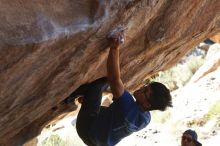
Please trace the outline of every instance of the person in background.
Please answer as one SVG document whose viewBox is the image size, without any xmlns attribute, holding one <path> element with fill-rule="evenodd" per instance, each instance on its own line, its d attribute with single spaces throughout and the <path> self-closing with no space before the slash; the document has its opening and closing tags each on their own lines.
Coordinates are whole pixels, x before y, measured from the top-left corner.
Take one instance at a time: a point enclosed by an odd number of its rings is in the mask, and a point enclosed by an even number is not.
<svg viewBox="0 0 220 146">
<path fill-rule="evenodd" d="M 198 140 L 198 138 L 197 133 L 193 130 L 189 129 L 187 130 L 183 133 L 181 142 L 181 146 L 202 146 L 202 145 Z"/>
</svg>

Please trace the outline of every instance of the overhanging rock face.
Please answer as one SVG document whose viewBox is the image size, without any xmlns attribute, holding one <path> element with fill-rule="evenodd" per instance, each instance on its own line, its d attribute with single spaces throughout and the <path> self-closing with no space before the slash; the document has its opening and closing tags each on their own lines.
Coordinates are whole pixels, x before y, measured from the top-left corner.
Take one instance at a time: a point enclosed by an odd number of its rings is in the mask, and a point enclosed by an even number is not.
<svg viewBox="0 0 220 146">
<path fill-rule="evenodd" d="M 125 33 L 126 43 L 120 48 L 121 71 L 122 77 L 125 84 L 128 89 L 132 90 L 143 84 L 143 80 L 160 70 L 164 70 L 173 65 L 192 48 L 202 40 L 215 34 L 220 31 L 220 0 L 189 0 L 185 1 L 179 0 L 107 0 L 70 0 L 47 1 L 43 0 L 37 1 L 12 0 L 10 1 L 0 0 L 0 97 L 0 143 L 6 143 L 10 139 L 15 141 L 13 145 L 17 145 L 37 135 L 44 124 L 57 117 L 64 111 L 74 110 L 60 103 L 74 90 L 82 84 L 106 75 L 105 65 L 108 52 L 107 46 L 106 35 L 113 29 L 119 26 L 126 28 Z"/>
</svg>

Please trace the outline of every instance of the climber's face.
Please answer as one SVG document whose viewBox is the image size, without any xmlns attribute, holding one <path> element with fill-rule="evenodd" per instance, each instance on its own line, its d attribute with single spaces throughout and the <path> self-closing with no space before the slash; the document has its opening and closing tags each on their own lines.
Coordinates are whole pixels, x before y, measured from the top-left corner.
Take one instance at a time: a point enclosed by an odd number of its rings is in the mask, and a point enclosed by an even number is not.
<svg viewBox="0 0 220 146">
<path fill-rule="evenodd" d="M 193 141 L 192 136 L 188 134 L 183 134 L 181 142 L 181 146 L 195 146 L 194 142 Z"/>
<path fill-rule="evenodd" d="M 150 97 L 152 93 L 152 91 L 150 85 L 146 86 L 144 86 L 134 92 L 134 96 L 138 105 L 139 105 L 142 111 L 147 111 L 151 109 L 150 98 Z"/>
</svg>

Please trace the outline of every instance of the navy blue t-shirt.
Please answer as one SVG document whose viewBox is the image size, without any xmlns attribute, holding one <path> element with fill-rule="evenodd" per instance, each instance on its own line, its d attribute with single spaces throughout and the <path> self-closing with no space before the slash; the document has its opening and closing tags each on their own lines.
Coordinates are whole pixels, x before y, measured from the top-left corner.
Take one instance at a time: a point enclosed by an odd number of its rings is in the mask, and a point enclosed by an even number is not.
<svg viewBox="0 0 220 146">
<path fill-rule="evenodd" d="M 116 100 L 107 108 L 102 108 L 98 116 L 94 122 L 93 122 L 89 131 L 89 137 L 92 143 L 96 145 L 97 146 L 113 146 L 117 144 L 121 139 L 129 135 L 134 132 L 138 131 L 142 129 L 148 125 L 151 119 L 151 117 L 150 112 L 146 111 L 147 112 L 142 112 L 130 93 L 126 91 L 124 91 L 123 95 L 117 100 Z"/>
</svg>

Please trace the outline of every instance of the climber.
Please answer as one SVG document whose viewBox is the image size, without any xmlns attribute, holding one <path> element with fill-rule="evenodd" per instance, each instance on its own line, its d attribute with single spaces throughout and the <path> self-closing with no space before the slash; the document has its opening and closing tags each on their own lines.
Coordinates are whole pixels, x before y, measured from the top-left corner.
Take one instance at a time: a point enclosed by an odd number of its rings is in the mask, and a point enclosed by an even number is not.
<svg viewBox="0 0 220 146">
<path fill-rule="evenodd" d="M 90 146 L 111 146 L 115 145 L 123 138 L 129 135 L 134 132 L 138 131 L 142 129 L 148 125 L 151 119 L 150 110 L 159 110 L 164 111 L 168 106 L 172 107 L 172 101 L 171 97 L 170 92 L 163 84 L 156 82 L 151 83 L 146 86 L 142 87 L 134 92 L 134 97 L 126 90 L 120 76 L 119 57 L 119 47 L 124 39 L 123 32 L 119 31 L 112 34 L 108 37 L 110 44 L 108 57 L 107 62 L 107 78 L 105 77 L 96 80 L 90 83 L 85 84 L 81 86 L 67 98 L 66 97 L 65 103 L 69 104 L 78 96 L 83 96 L 82 105 L 77 117 L 76 127 L 78 135 L 82 139 L 84 143 Z M 109 83 L 110 87 L 113 97 L 113 103 L 109 107 L 105 107 L 101 106 L 102 93 L 108 86 Z"/>
<path fill-rule="evenodd" d="M 198 138 L 197 133 L 193 130 L 189 129 L 185 131 L 182 136 L 181 142 L 181 146 L 202 146 L 202 144 L 197 140 Z"/>
</svg>

